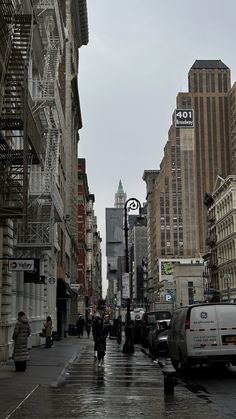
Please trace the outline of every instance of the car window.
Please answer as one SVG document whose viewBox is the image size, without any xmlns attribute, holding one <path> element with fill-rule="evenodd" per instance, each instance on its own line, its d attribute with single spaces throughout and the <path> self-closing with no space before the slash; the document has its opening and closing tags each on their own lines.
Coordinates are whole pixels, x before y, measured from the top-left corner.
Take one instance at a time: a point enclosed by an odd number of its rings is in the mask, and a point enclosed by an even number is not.
<svg viewBox="0 0 236 419">
<path fill-rule="evenodd" d="M 162 312 L 157 312 L 156 315 L 156 320 L 161 320 L 170 319 L 171 317 L 171 313 L 168 311 L 160 311 Z"/>
<path fill-rule="evenodd" d="M 156 314 L 148 314 L 148 324 L 155 323 L 156 320 L 155 315 Z"/>
</svg>

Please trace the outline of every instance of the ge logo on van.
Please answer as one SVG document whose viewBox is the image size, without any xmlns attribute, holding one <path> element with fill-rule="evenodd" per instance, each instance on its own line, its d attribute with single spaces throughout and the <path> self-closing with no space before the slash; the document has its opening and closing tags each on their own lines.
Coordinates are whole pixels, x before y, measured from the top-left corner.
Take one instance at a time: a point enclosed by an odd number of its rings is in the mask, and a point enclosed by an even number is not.
<svg viewBox="0 0 236 419">
<path fill-rule="evenodd" d="M 206 312 L 202 312 L 201 311 L 200 316 L 202 319 L 207 319 L 208 315 L 208 313 Z"/>
</svg>

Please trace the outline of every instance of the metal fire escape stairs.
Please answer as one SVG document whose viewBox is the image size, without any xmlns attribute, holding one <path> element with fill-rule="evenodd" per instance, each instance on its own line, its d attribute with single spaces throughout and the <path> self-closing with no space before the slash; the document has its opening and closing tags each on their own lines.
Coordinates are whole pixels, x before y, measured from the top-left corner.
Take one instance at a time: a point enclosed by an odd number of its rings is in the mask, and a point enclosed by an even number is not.
<svg viewBox="0 0 236 419">
<path fill-rule="evenodd" d="M 54 251 L 54 230 L 55 222 L 63 220 L 63 203 L 57 185 L 60 144 L 61 132 L 63 124 L 63 113 L 60 100 L 57 82 L 58 77 L 57 74 L 62 48 L 61 38 L 58 32 L 57 20 L 59 11 L 57 1 L 53 0 L 34 0 L 34 7 L 35 14 L 38 25 L 41 38 L 44 48 L 44 67 L 42 79 L 32 79 L 33 93 L 32 99 L 34 104 L 32 109 L 34 117 L 40 119 L 46 144 L 45 157 L 43 167 L 38 173 L 38 178 L 40 179 L 38 191 L 36 200 L 37 204 L 36 221 L 29 223 L 27 235 L 20 234 L 18 238 L 22 246 L 27 247 L 31 246 L 46 249 L 51 249 L 52 255 Z"/>
<path fill-rule="evenodd" d="M 36 97 L 34 97 L 35 103 L 33 110 L 34 114 L 38 114 L 44 126 L 46 141 L 46 149 L 43 173 L 43 180 L 42 197 L 46 194 L 51 194 L 55 189 L 55 182 L 58 176 L 58 168 L 61 128 L 60 115 L 58 108 L 59 95 L 57 91 L 57 74 L 60 56 L 60 42 L 59 37 L 56 33 L 57 24 L 55 11 L 57 2 L 53 0 L 36 0 L 36 13 L 43 43 L 45 48 L 45 57 L 43 79 L 36 81 L 37 85 L 35 90 L 38 92 Z"/>
<path fill-rule="evenodd" d="M 1 94 L 0 109 L 0 180 L 2 187 L 0 201 L 0 218 L 12 217 L 23 217 L 25 226 L 27 222 L 28 196 L 28 181 L 30 165 L 38 163 L 37 153 L 32 146 L 28 132 L 28 69 L 31 46 L 33 31 L 34 20 L 33 9 L 31 14 L 17 13 L 10 0 L 0 1 L 0 17 L 4 27 L 7 32 L 6 39 L 6 48 L 5 59 L 2 73 L 0 89 Z"/>
</svg>

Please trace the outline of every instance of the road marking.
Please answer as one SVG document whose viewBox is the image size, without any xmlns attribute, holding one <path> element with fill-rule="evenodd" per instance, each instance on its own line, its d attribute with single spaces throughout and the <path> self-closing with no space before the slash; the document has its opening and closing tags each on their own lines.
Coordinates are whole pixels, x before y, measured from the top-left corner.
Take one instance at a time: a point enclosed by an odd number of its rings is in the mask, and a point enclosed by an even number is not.
<svg viewBox="0 0 236 419">
<path fill-rule="evenodd" d="M 22 400 L 10 414 L 3 419 L 9 419 L 22 405 L 34 392 L 39 386 L 38 384 L 26 397 Z"/>
</svg>

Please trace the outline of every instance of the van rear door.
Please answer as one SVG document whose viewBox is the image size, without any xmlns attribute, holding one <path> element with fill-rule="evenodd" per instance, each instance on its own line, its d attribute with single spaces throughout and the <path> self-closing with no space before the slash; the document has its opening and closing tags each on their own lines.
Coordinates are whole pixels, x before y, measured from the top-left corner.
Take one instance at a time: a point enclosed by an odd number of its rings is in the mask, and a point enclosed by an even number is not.
<svg viewBox="0 0 236 419">
<path fill-rule="evenodd" d="M 223 304 L 217 306 L 217 314 L 219 325 L 219 330 L 221 346 L 221 351 L 222 355 L 226 355 L 232 352 L 236 354 L 236 304 Z"/>
<path fill-rule="evenodd" d="M 215 354 L 215 352 L 220 350 L 221 344 L 219 330 L 218 320 L 216 312 L 216 305 L 212 304 L 207 305 L 203 305 L 195 306 L 191 307 L 189 327 L 186 331 L 186 335 L 188 352 L 188 356 L 197 357 L 207 357 Z"/>
</svg>

